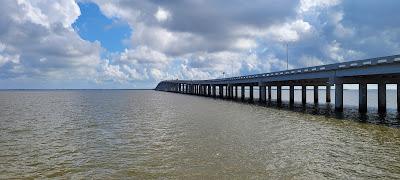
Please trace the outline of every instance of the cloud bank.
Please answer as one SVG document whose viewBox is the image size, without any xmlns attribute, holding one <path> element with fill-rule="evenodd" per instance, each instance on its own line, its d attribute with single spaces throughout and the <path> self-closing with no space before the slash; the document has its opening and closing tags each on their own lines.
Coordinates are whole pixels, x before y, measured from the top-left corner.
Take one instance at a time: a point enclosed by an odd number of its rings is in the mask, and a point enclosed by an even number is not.
<svg viewBox="0 0 400 180">
<path fill-rule="evenodd" d="M 231 76 L 281 70 L 286 68 L 286 43 L 289 47 L 289 67 L 293 68 L 339 62 L 400 53 L 400 24 L 395 17 L 400 17 L 400 12 L 396 10 L 400 2 L 392 0 L 379 2 L 368 0 L 343 1 L 339 0 L 261 0 L 252 1 L 234 0 L 229 2 L 220 0 L 164 1 L 119 0 L 115 1 L 95 0 L 87 0 L 80 3 L 95 3 L 106 17 L 127 23 L 132 30 L 131 36 L 123 41 L 129 46 L 124 51 L 111 53 L 104 48 L 100 42 L 90 42 L 81 38 L 72 26 L 81 13 L 77 2 L 73 0 L 40 0 L 36 1 L 20 0 L 6 0 L 0 2 L 0 88 L 21 87 L 31 87 L 38 81 L 45 86 L 49 83 L 60 88 L 68 82 L 69 87 L 92 87 L 99 88 L 106 87 L 151 88 L 161 79 L 197 79 L 216 78 L 224 75 Z"/>
</svg>

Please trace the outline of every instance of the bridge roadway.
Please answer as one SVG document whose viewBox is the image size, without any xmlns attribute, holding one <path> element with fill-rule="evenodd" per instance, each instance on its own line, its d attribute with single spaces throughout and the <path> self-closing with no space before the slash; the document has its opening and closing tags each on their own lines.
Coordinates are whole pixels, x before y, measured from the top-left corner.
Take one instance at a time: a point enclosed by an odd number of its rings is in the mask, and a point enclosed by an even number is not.
<svg viewBox="0 0 400 180">
<path fill-rule="evenodd" d="M 279 106 L 282 102 L 282 86 L 289 86 L 289 104 L 294 105 L 294 94 L 295 86 L 301 86 L 302 94 L 302 103 L 306 105 L 306 92 L 307 86 L 314 86 L 314 103 L 318 103 L 318 90 L 319 86 L 326 86 L 326 102 L 331 102 L 331 87 L 335 85 L 335 111 L 343 111 L 343 84 L 359 84 L 359 112 L 367 112 L 367 84 L 378 84 L 378 112 L 386 112 L 386 84 L 397 84 L 397 108 L 400 112 L 400 55 L 394 55 L 392 56 L 380 57 L 369 59 L 332 64 L 267 73 L 225 78 L 220 79 L 200 80 L 169 80 L 160 82 L 154 90 L 162 91 L 175 92 L 196 95 L 234 99 L 238 99 L 238 86 L 241 90 L 241 100 L 245 100 L 245 88 L 249 87 L 250 91 L 248 99 L 253 102 L 253 86 L 259 86 L 259 101 L 262 103 L 271 102 L 271 92 L 273 88 L 277 90 L 277 96 L 276 101 Z"/>
</svg>

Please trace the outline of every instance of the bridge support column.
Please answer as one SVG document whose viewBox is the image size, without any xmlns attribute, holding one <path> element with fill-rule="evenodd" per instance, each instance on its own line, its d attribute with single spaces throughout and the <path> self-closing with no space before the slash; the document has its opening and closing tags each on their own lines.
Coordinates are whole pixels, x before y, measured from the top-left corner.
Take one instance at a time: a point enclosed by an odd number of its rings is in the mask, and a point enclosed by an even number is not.
<svg viewBox="0 0 400 180">
<path fill-rule="evenodd" d="M 331 102 L 331 85 L 326 85 L 326 100 L 327 104 L 329 102 Z"/>
<path fill-rule="evenodd" d="M 245 99 L 245 87 L 243 84 L 241 87 L 241 100 L 244 101 Z"/>
<path fill-rule="evenodd" d="M 181 87 L 180 92 L 180 93 L 184 93 L 184 84 L 182 84 L 184 83 L 180 84 L 180 89 Z"/>
<path fill-rule="evenodd" d="M 228 85 L 226 85 L 225 88 L 225 98 L 228 98 L 229 94 L 228 96 Z"/>
<path fill-rule="evenodd" d="M 316 84 L 314 87 L 314 103 L 317 104 L 318 104 L 319 99 L 318 94 L 319 94 L 318 87 Z"/>
<path fill-rule="evenodd" d="M 211 85 L 208 85 L 208 96 L 212 96 L 212 90 L 211 86 L 213 85 L 209 84 Z"/>
<path fill-rule="evenodd" d="M 382 113 L 386 112 L 386 84 L 384 83 L 379 83 L 378 86 L 378 112 Z"/>
<path fill-rule="evenodd" d="M 201 95 L 201 85 L 199 85 L 201 84 L 197 85 L 197 95 Z"/>
<path fill-rule="evenodd" d="M 230 98 L 233 99 L 234 99 L 234 87 L 231 83 L 230 88 L 230 96 L 231 94 Z"/>
<path fill-rule="evenodd" d="M 259 102 L 261 103 L 265 103 L 266 101 L 266 87 L 265 83 L 259 83 Z"/>
<path fill-rule="evenodd" d="M 277 85 L 277 102 L 278 106 L 280 106 L 282 102 L 282 86 L 281 85 Z"/>
<path fill-rule="evenodd" d="M 304 106 L 307 102 L 306 100 L 307 92 L 307 86 L 306 85 L 302 85 L 302 103 Z"/>
<path fill-rule="evenodd" d="M 253 90 L 253 85 L 250 85 L 249 96 L 250 94 L 250 100 L 252 103 L 254 99 L 252 98 L 254 98 L 253 93 L 254 93 Z"/>
<path fill-rule="evenodd" d="M 268 85 L 268 102 L 271 103 L 272 97 L 272 86 L 270 85 Z"/>
<path fill-rule="evenodd" d="M 231 99 L 233 95 L 232 96 L 233 91 L 232 86 L 233 85 L 229 84 L 227 86 L 227 98 L 230 99 Z"/>
<path fill-rule="evenodd" d="M 400 113 L 400 83 L 398 83 L 397 86 L 397 109 Z"/>
<path fill-rule="evenodd" d="M 359 86 L 359 112 L 363 113 L 367 112 L 367 84 L 365 83 L 360 83 Z"/>
<path fill-rule="evenodd" d="M 220 85 L 219 88 L 219 97 L 222 98 L 223 98 L 223 85 Z"/>
<path fill-rule="evenodd" d="M 289 90 L 289 102 L 290 106 L 293 106 L 294 104 L 294 85 L 290 85 Z"/>
<path fill-rule="evenodd" d="M 182 83 L 181 86 L 181 91 L 179 92 L 184 93 L 185 91 L 185 84 Z"/>
<path fill-rule="evenodd" d="M 226 84 L 224 89 L 225 91 L 225 98 L 229 98 L 228 84 L 227 86 Z"/>
<path fill-rule="evenodd" d="M 198 95 L 200 95 L 201 97 L 202 93 L 202 85 L 199 84 L 198 87 Z"/>
<path fill-rule="evenodd" d="M 228 97 L 230 100 L 233 96 L 233 91 L 231 90 L 233 90 L 231 85 L 226 86 L 228 87 Z"/>
<path fill-rule="evenodd" d="M 216 97 L 216 85 L 212 85 L 212 95 L 215 99 Z"/>
<path fill-rule="evenodd" d="M 343 84 L 341 83 L 336 83 L 335 86 L 335 110 L 339 112 L 342 112 L 343 110 Z"/>
<path fill-rule="evenodd" d="M 238 97 L 238 87 L 239 86 L 235 85 L 235 99 L 239 98 Z"/>
</svg>

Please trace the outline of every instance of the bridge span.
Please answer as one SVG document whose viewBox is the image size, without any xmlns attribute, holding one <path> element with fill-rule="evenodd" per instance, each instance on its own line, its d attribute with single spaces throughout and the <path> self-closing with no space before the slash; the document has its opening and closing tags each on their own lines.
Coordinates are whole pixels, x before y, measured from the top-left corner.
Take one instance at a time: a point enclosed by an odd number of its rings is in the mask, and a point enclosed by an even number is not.
<svg viewBox="0 0 400 180">
<path fill-rule="evenodd" d="M 241 100 L 245 100 L 245 89 L 249 86 L 249 97 L 247 97 L 250 101 L 254 100 L 254 95 L 253 87 L 259 86 L 259 99 L 260 103 L 271 102 L 272 89 L 276 89 L 277 95 L 276 101 L 279 107 L 282 102 L 282 86 L 289 86 L 289 105 L 294 106 L 295 86 L 301 87 L 302 104 L 306 104 L 306 94 L 307 86 L 313 86 L 314 90 L 314 103 L 318 103 L 319 86 L 325 86 L 326 92 L 326 102 L 331 102 L 331 87 L 335 86 L 335 110 L 340 112 L 343 111 L 343 84 L 359 84 L 359 112 L 367 112 L 367 84 L 377 84 L 378 88 L 378 112 L 386 112 L 386 84 L 397 84 L 397 90 L 397 100 L 397 108 L 400 112 L 400 55 L 394 55 L 392 56 L 380 57 L 362 60 L 345 62 L 304 68 L 267 73 L 217 79 L 201 80 L 169 80 L 160 82 L 154 90 L 205 96 L 217 98 L 238 99 L 238 86 L 240 89 L 240 96 Z"/>
</svg>

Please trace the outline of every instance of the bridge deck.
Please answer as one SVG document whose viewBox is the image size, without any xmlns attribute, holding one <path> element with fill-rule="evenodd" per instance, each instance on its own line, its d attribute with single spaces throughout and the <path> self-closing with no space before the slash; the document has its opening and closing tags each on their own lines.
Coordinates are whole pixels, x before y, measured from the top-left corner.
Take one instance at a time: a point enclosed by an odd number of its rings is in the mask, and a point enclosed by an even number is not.
<svg viewBox="0 0 400 180">
<path fill-rule="evenodd" d="M 386 84 L 390 83 L 397 84 L 397 101 L 399 111 L 400 109 L 400 55 L 394 55 L 392 56 L 380 57 L 376 58 L 347 62 L 318 66 L 267 73 L 225 78 L 221 79 L 197 80 L 174 80 L 162 81 L 157 86 L 155 90 L 175 92 L 216 97 L 218 95 L 223 98 L 238 98 L 237 86 L 241 86 L 241 99 L 244 99 L 244 86 L 250 86 L 250 99 L 253 100 L 253 86 L 259 86 L 260 93 L 260 101 L 266 101 L 266 88 L 268 85 L 268 101 L 271 101 L 270 94 L 271 86 L 277 86 L 277 100 L 279 105 L 281 98 L 281 86 L 290 86 L 290 100 L 294 98 L 294 86 L 302 86 L 303 91 L 301 100 L 305 103 L 306 96 L 304 92 L 308 84 L 314 86 L 314 97 L 318 96 L 318 86 L 325 86 L 328 91 L 335 84 L 335 108 L 339 111 L 343 110 L 343 84 L 349 83 L 354 84 L 359 84 L 360 107 L 360 111 L 366 111 L 367 104 L 366 99 L 367 95 L 366 84 L 378 84 L 378 108 L 380 112 L 386 112 Z M 330 91 L 327 92 L 327 102 L 330 102 Z M 318 103 L 318 99 L 314 98 L 314 103 Z"/>
</svg>

